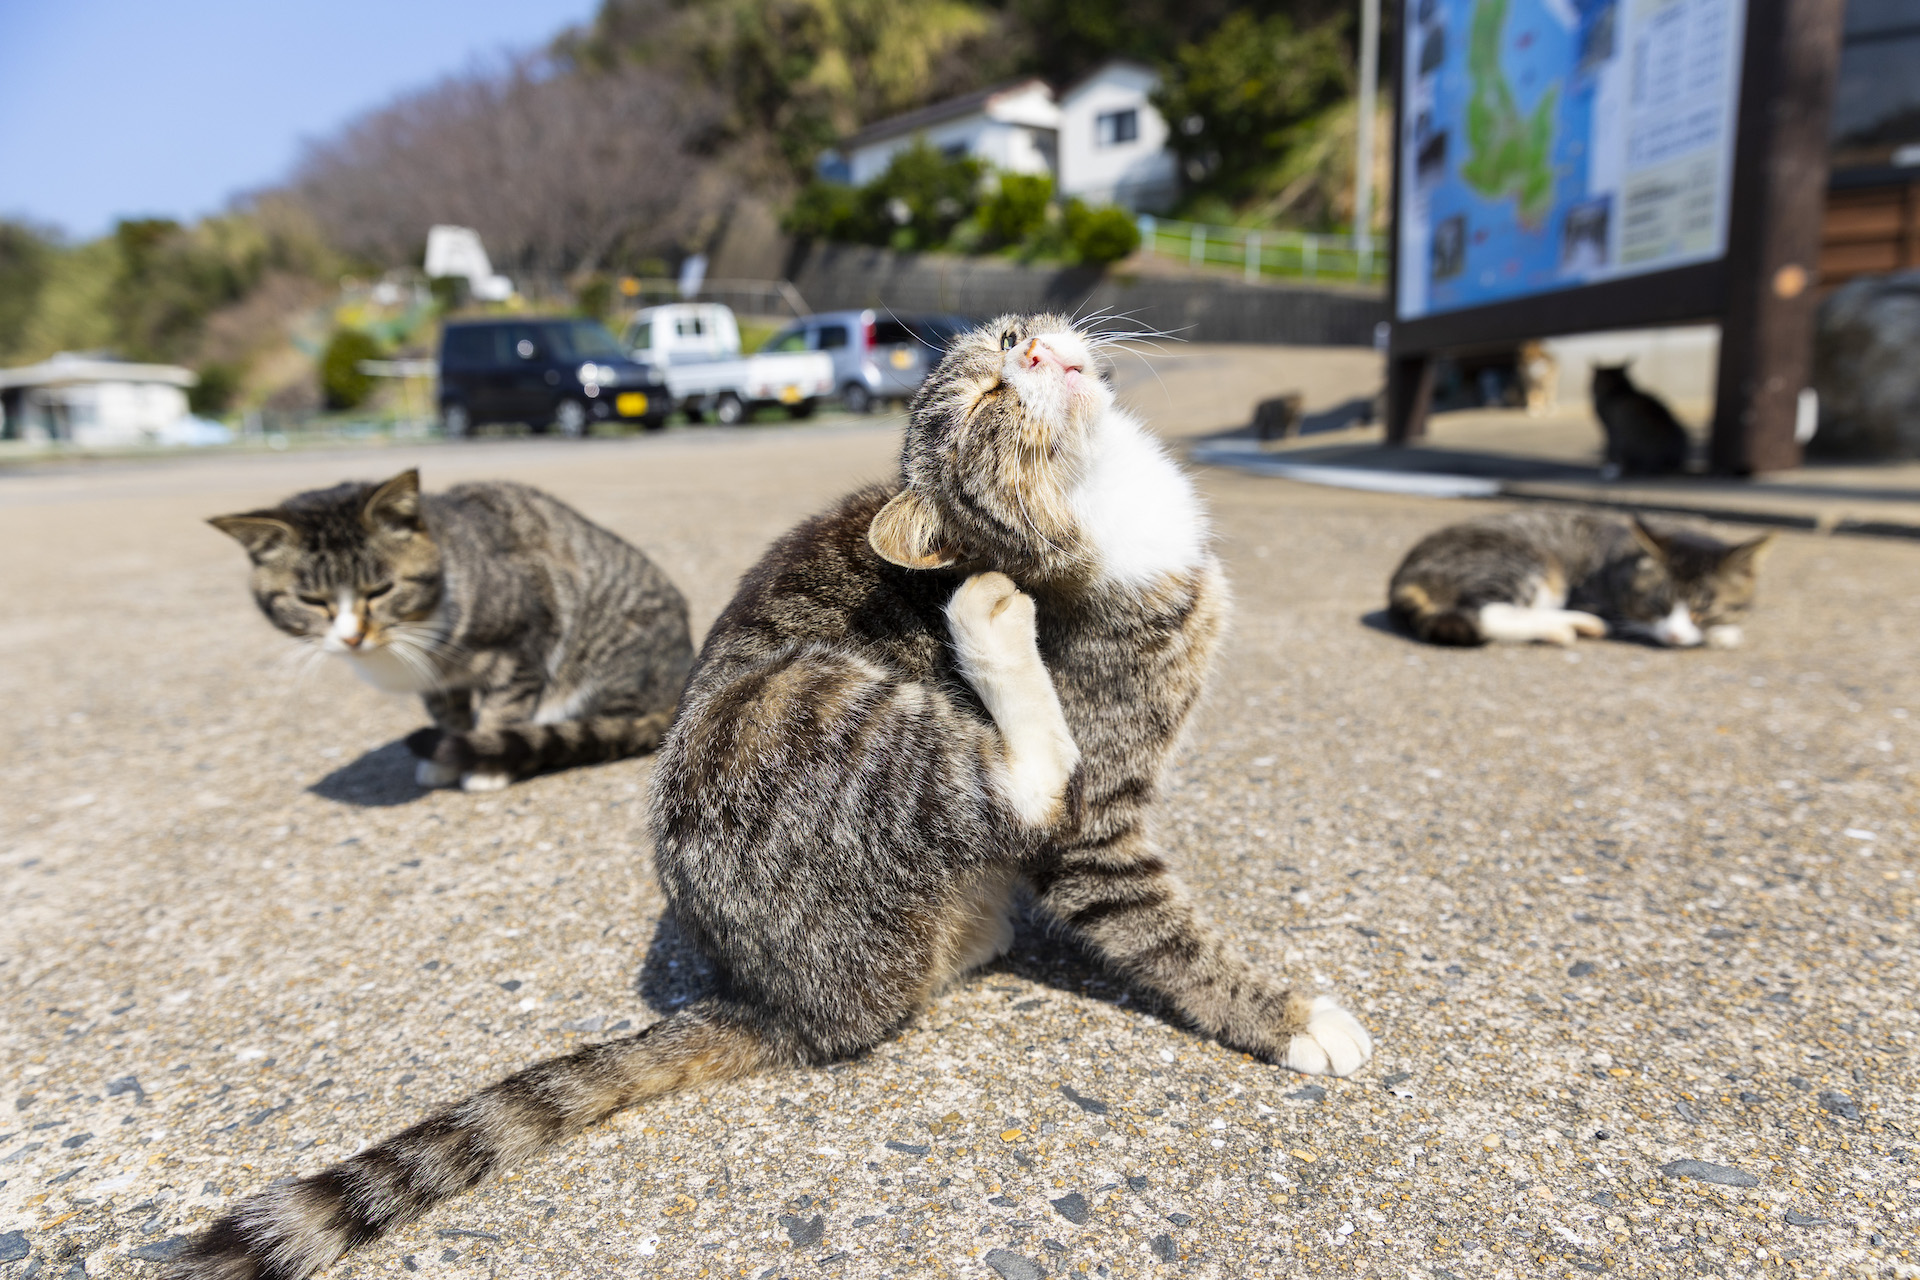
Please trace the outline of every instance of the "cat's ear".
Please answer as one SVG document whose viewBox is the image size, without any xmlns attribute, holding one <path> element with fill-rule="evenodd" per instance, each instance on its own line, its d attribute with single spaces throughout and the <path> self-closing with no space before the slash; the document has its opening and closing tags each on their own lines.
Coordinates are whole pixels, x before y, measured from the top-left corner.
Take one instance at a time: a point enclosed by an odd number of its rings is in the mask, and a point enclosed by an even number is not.
<svg viewBox="0 0 1920 1280">
<path fill-rule="evenodd" d="M 409 469 L 383 483 L 369 498 L 362 512 L 362 520 L 372 531 L 417 532 L 422 528 L 419 511 L 419 478 L 417 469 Z"/>
<path fill-rule="evenodd" d="M 255 563 L 263 563 L 278 552 L 296 546 L 300 539 L 292 525 L 266 511 L 211 517 L 208 523 L 241 543 Z"/>
<path fill-rule="evenodd" d="M 931 503 L 911 490 L 904 490 L 886 504 L 869 525 L 868 540 L 874 551 L 889 562 L 909 569 L 931 569 L 950 566 L 960 557 Z"/>
<path fill-rule="evenodd" d="M 1638 516 L 1631 518 L 1630 529 L 1635 539 L 1644 550 L 1663 563 L 1668 560 L 1669 550 L 1665 538 L 1657 531 L 1645 524 Z"/>
<path fill-rule="evenodd" d="M 1768 532 L 1758 537 L 1731 547 L 1725 552 L 1721 561 L 1721 571 L 1754 573 L 1760 564 L 1774 544 L 1777 536 L 1775 532 Z"/>
</svg>

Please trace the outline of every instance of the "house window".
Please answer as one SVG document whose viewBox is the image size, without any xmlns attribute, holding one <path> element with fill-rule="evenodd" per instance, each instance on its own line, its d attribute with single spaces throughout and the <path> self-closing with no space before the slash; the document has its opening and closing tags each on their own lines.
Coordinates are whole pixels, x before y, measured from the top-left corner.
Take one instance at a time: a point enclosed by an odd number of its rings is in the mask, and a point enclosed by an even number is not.
<svg viewBox="0 0 1920 1280">
<path fill-rule="evenodd" d="M 964 140 L 946 144 L 941 149 L 941 155 L 948 160 L 957 160 L 965 158 L 968 153 L 968 143 Z"/>
<path fill-rule="evenodd" d="M 1121 111 L 1102 113 L 1096 117 L 1096 141 L 1099 146 L 1113 146 L 1137 141 L 1139 134 L 1139 114 L 1137 108 L 1131 108 Z"/>
</svg>

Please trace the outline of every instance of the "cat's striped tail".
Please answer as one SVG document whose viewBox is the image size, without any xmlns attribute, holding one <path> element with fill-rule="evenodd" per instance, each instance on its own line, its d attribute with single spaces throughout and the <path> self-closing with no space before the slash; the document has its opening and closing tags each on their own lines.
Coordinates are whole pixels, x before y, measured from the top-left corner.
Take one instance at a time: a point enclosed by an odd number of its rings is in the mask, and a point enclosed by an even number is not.
<svg viewBox="0 0 1920 1280">
<path fill-rule="evenodd" d="M 673 709 L 636 717 L 597 716 L 548 724 L 528 723 L 450 734 L 425 729 L 409 739 L 409 747 L 419 756 L 461 774 L 505 774 L 515 779 L 578 765 L 611 762 L 658 748 L 673 718 Z"/>
<path fill-rule="evenodd" d="M 788 1057 L 718 1001 L 704 999 L 627 1039 L 595 1045 L 536 1064 L 315 1175 L 270 1186 L 217 1221 L 173 1261 L 169 1280 L 302 1280 L 329 1266 L 350 1250 L 414 1219 L 507 1166 L 598 1122 L 634 1102 L 697 1084 L 737 1076 Z"/>
<path fill-rule="evenodd" d="M 1444 607 L 1433 600 L 1427 591 L 1415 583 L 1394 583 L 1389 600 L 1389 611 L 1397 621 L 1419 639 L 1432 644 L 1458 646 L 1474 646 L 1486 643 L 1487 639 L 1474 612 L 1456 607 Z"/>
<path fill-rule="evenodd" d="M 1472 609 L 1438 605 L 1420 584 L 1397 580 L 1385 604 L 1396 622 L 1430 645 L 1485 645 L 1486 636 Z"/>
</svg>

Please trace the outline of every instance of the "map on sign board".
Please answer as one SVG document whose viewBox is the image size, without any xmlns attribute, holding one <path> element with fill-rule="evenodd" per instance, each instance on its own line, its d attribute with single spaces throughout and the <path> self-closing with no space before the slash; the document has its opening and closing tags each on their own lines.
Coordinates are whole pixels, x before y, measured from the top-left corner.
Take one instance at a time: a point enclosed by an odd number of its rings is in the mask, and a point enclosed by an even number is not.
<svg viewBox="0 0 1920 1280">
<path fill-rule="evenodd" d="M 1712 260 L 1725 254 L 1746 0 L 1407 0 L 1400 168 L 1398 315 L 1413 319 Z"/>
</svg>

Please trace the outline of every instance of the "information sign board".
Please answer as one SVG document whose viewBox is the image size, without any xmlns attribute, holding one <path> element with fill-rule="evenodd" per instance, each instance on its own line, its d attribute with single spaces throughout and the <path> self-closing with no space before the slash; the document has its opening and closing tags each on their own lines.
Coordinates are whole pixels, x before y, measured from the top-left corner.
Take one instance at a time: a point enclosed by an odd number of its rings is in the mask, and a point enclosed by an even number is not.
<svg viewBox="0 0 1920 1280">
<path fill-rule="evenodd" d="M 1402 322 L 1713 261 L 1726 255 L 1747 0 L 1409 0 L 1402 28 L 1404 76 L 1400 100 L 1396 318 Z"/>
</svg>

